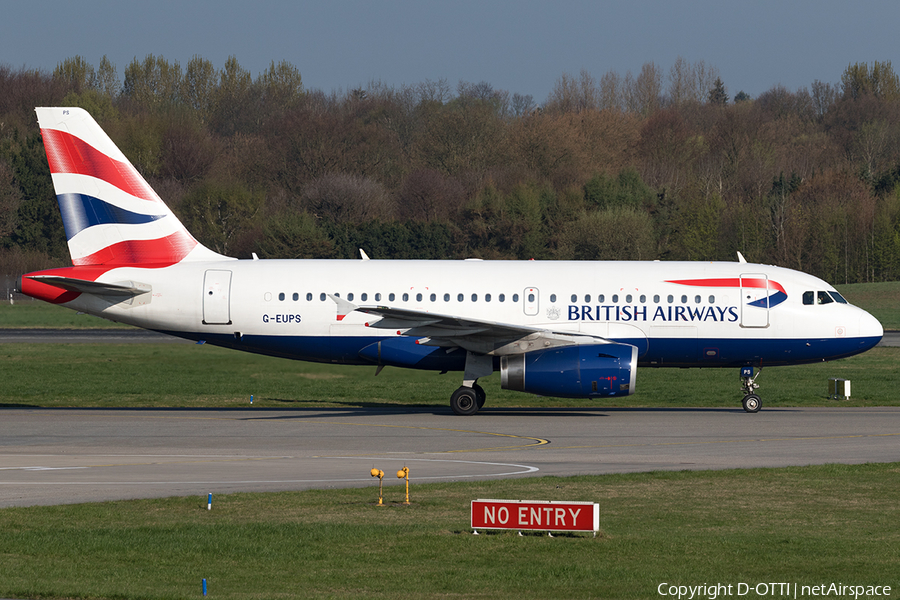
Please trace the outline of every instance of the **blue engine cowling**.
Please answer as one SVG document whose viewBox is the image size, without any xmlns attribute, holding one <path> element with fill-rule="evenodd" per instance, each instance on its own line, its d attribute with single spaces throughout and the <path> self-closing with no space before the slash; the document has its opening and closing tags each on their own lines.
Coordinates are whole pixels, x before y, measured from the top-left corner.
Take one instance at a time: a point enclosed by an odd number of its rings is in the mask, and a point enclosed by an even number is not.
<svg viewBox="0 0 900 600">
<path fill-rule="evenodd" d="M 610 343 L 604 344 L 570 346 L 529 352 L 524 354 L 500 357 L 501 388 L 548 396 L 576 398 L 626 396 L 634 393 L 638 348 L 626 344 Z"/>
</svg>

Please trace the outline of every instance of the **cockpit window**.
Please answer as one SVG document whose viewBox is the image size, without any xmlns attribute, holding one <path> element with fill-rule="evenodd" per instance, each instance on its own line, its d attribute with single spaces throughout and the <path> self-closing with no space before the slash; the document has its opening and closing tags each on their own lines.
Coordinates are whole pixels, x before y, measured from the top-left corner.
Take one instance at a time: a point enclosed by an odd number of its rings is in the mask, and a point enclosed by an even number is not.
<svg viewBox="0 0 900 600">
<path fill-rule="evenodd" d="M 826 304 L 834 302 L 833 298 L 827 293 L 829 292 L 819 291 L 817 294 L 817 304 Z"/>
<path fill-rule="evenodd" d="M 830 291 L 829 293 L 833 298 L 836 302 L 843 304 L 848 304 L 847 300 L 839 293 L 836 291 Z"/>
<path fill-rule="evenodd" d="M 802 297 L 802 301 L 804 305 L 813 305 L 815 298 L 815 293 L 811 291 L 804 292 Z"/>
</svg>

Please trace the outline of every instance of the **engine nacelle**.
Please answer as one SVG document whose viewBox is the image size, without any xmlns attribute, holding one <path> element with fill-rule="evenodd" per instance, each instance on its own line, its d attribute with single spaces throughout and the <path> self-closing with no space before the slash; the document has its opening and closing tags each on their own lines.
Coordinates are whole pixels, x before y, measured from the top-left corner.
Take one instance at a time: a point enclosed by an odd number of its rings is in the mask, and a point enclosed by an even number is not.
<svg viewBox="0 0 900 600">
<path fill-rule="evenodd" d="M 638 348 L 626 344 L 610 343 L 606 344 L 576 345 L 529 352 L 524 354 L 500 357 L 501 388 L 547 396 L 577 398 L 626 396 L 634 393 L 637 364 Z"/>
</svg>

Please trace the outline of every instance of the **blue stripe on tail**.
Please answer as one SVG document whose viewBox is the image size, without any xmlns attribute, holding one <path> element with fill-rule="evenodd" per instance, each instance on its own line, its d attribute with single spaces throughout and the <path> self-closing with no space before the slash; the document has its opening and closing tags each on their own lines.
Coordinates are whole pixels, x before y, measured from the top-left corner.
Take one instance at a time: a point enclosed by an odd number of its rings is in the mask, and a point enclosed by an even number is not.
<svg viewBox="0 0 900 600">
<path fill-rule="evenodd" d="M 92 196 L 74 193 L 66 193 L 57 195 L 67 238 L 71 239 L 81 231 L 95 225 L 104 224 L 143 224 L 153 222 L 167 215 L 150 215 L 137 213 L 123 209 Z"/>
</svg>

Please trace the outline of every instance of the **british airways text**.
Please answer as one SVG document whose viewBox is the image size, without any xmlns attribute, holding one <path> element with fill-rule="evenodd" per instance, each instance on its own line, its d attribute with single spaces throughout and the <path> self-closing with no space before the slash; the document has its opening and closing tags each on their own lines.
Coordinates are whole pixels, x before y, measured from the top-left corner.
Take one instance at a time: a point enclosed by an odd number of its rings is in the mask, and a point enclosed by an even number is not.
<svg viewBox="0 0 900 600">
<path fill-rule="evenodd" d="M 589 305 L 568 305 L 568 321 L 617 321 L 626 322 L 635 321 L 648 322 L 686 322 L 695 321 L 737 322 L 740 318 L 736 307 L 700 306 L 696 307 L 686 306 L 657 306 L 654 310 L 647 306 Z"/>
</svg>

